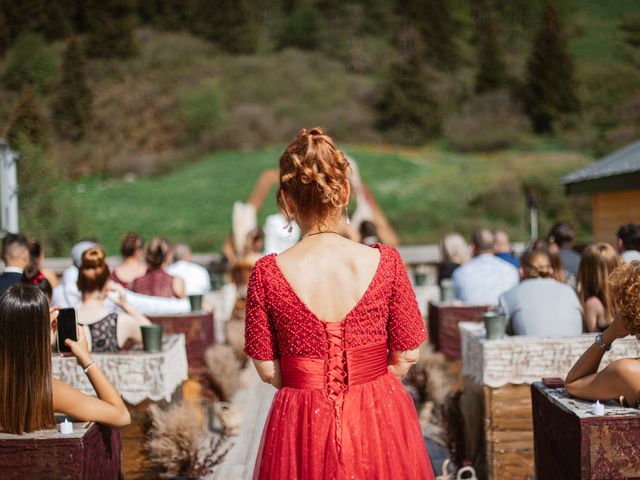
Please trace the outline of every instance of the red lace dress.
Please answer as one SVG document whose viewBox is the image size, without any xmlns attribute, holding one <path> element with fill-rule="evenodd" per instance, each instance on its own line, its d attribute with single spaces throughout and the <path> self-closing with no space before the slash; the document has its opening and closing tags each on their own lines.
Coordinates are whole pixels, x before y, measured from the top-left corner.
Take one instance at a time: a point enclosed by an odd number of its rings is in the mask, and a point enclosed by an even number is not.
<svg viewBox="0 0 640 480">
<path fill-rule="evenodd" d="M 254 473 L 256 479 L 303 480 L 328 479 L 434 479 L 412 399 L 402 384 L 387 368 L 387 351 L 415 350 L 426 338 L 426 332 L 407 274 L 397 250 L 377 244 L 380 254 L 380 263 L 368 288 L 359 301 L 341 322 L 329 323 L 319 320 L 298 297 L 279 269 L 274 254 L 261 258 L 255 266 L 249 281 L 246 309 L 245 352 L 255 360 L 280 360 L 284 386 L 276 394 L 266 423 Z"/>
</svg>

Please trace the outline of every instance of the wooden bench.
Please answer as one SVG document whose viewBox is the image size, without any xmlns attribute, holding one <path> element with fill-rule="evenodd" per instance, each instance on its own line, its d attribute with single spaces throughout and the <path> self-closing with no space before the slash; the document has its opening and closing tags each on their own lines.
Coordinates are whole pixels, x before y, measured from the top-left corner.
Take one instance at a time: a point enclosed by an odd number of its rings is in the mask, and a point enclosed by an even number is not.
<svg viewBox="0 0 640 480">
<path fill-rule="evenodd" d="M 479 473 L 485 473 L 488 478 L 521 480 L 533 478 L 535 471 L 533 422 L 530 385 L 544 377 L 564 377 L 576 361 L 594 341 L 594 334 L 587 334 L 574 337 L 552 338 L 517 336 L 496 340 L 484 339 L 484 326 L 476 323 L 462 323 L 460 327 L 462 343 L 462 369 L 464 386 L 461 404 L 465 434 L 465 457 L 474 463 Z M 618 358 L 635 357 L 637 353 L 637 342 L 632 336 L 616 341 L 611 351 L 603 358 L 602 367 Z M 556 477 L 537 477 L 543 479 Z"/>
<path fill-rule="evenodd" d="M 205 365 L 204 355 L 207 349 L 215 343 L 213 316 L 214 314 L 202 311 L 183 314 L 160 316 L 148 316 L 152 323 L 163 324 L 164 333 L 184 333 L 186 341 L 186 349 L 190 375 L 196 375 L 204 369 Z"/>
<path fill-rule="evenodd" d="M 74 433 L 61 435 L 56 428 L 22 435 L 0 434 L 0 478 L 5 479 L 38 480 L 45 479 L 68 480 L 116 480 L 121 478 L 121 437 L 120 430 L 92 423 L 74 423 Z"/>
<path fill-rule="evenodd" d="M 491 307 L 487 306 L 465 305 L 458 302 L 454 303 L 435 302 L 431 301 L 428 308 L 428 327 L 429 337 L 436 350 L 442 352 L 448 360 L 456 360 L 460 359 L 460 333 L 458 325 L 461 322 L 483 322 L 482 315 Z"/>
<path fill-rule="evenodd" d="M 564 389 L 550 389 L 537 382 L 531 385 L 531 396 L 533 413 L 536 477 L 541 480 L 607 479 L 640 478 L 640 411 L 632 408 L 623 408 L 616 402 L 606 402 L 604 416 L 592 416 L 591 411 L 593 402 L 570 398 Z"/>
</svg>

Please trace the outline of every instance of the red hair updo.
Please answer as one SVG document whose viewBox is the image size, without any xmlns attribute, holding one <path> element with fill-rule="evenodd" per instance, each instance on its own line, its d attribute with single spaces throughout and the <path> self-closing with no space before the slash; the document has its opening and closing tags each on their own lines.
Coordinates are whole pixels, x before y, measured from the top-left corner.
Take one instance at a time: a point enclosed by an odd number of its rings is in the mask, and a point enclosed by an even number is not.
<svg viewBox="0 0 640 480">
<path fill-rule="evenodd" d="M 286 211 L 282 196 L 284 192 L 298 216 L 307 218 L 322 223 L 327 217 L 336 213 L 344 206 L 343 199 L 345 186 L 350 170 L 350 165 L 344 154 L 338 150 L 333 140 L 320 128 L 302 129 L 294 140 L 285 150 L 279 159 L 280 173 L 280 183 L 277 199 L 279 205 Z"/>
</svg>

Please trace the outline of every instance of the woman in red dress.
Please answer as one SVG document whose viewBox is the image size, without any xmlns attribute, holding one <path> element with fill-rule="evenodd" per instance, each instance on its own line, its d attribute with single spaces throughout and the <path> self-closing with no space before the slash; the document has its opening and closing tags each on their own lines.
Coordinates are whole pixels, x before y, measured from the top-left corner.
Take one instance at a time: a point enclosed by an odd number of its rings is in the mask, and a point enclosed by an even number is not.
<svg viewBox="0 0 640 480">
<path fill-rule="evenodd" d="M 343 238 L 338 232 L 349 197 L 349 163 L 324 131 L 317 129 L 302 130 L 280 158 L 280 188 L 277 200 L 290 219 L 295 219 L 304 233 L 298 244 L 279 255 L 267 255 L 258 261 L 252 272 L 247 293 L 245 351 L 252 359 L 262 379 L 278 388 L 265 428 L 254 472 L 254 479 L 297 479 L 434 479 L 412 398 L 399 380 L 417 359 L 417 348 L 426 338 L 426 332 L 407 273 L 397 250 L 379 244 L 369 247 Z"/>
</svg>

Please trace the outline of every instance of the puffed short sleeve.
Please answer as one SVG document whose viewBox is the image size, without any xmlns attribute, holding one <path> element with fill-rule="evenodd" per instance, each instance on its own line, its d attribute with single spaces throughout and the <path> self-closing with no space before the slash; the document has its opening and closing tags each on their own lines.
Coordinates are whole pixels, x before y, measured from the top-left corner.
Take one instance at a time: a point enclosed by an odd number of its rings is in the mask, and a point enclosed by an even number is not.
<svg viewBox="0 0 640 480">
<path fill-rule="evenodd" d="M 257 360 L 273 360 L 278 356 L 276 331 L 267 309 L 264 286 L 260 265 L 256 265 L 251 273 L 248 285 L 245 314 L 245 346 L 244 351 L 250 357 Z"/>
<path fill-rule="evenodd" d="M 390 261 L 394 262 L 394 270 L 395 274 L 390 301 L 389 316 L 387 327 L 387 342 L 389 351 L 404 351 L 416 349 L 426 340 L 427 335 L 424 321 L 419 310 L 414 291 L 398 250 L 390 249 Z"/>
</svg>

